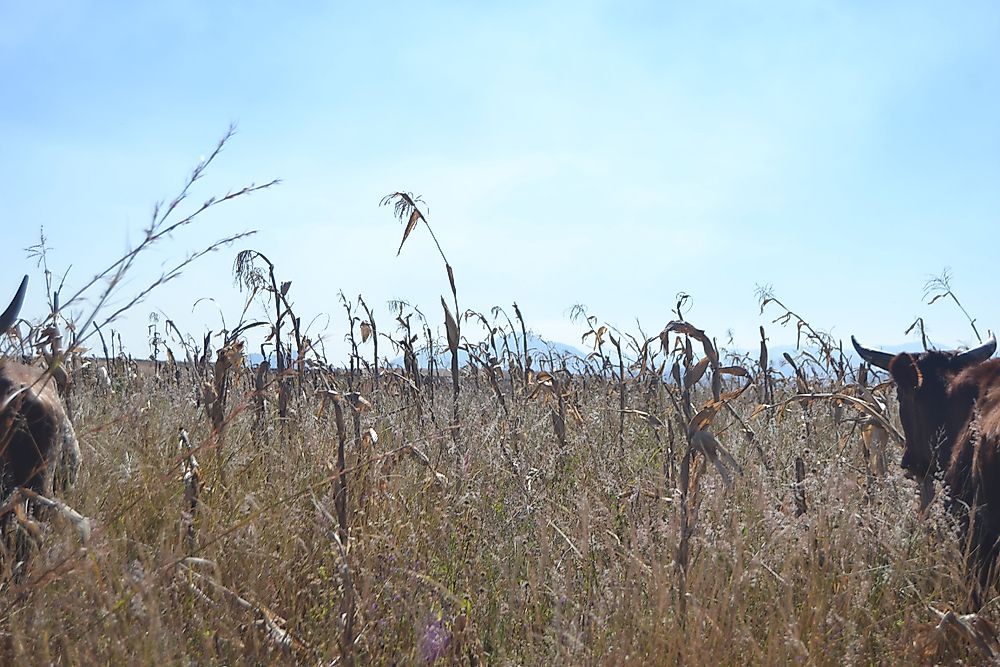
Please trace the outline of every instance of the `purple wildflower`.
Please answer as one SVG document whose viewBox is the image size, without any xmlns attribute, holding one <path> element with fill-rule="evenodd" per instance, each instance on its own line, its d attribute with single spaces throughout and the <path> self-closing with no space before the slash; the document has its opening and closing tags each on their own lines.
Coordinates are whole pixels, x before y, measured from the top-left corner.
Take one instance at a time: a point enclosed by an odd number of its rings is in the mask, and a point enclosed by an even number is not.
<svg viewBox="0 0 1000 667">
<path fill-rule="evenodd" d="M 432 664 L 444 656 L 451 643 L 451 634 L 442 619 L 438 617 L 434 617 L 425 623 L 419 641 L 419 654 L 425 664 Z"/>
</svg>

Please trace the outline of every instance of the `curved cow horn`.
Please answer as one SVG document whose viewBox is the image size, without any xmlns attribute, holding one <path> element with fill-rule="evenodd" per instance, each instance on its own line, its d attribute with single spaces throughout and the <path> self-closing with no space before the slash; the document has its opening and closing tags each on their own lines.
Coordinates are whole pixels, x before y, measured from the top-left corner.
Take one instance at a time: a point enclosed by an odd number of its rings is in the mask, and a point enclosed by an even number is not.
<svg viewBox="0 0 1000 667">
<path fill-rule="evenodd" d="M 17 318 L 25 295 L 29 276 L 25 275 L 22 280 L 19 288 L 12 301 L 5 311 L 0 316 L 0 333 L 4 332 L 11 327 Z"/>
<path fill-rule="evenodd" d="M 984 343 L 974 348 L 972 348 L 957 355 L 957 359 L 963 362 L 970 363 L 978 363 L 989 359 L 993 354 L 997 347 L 997 342 L 995 336 L 991 334 L 990 338 Z"/>
<path fill-rule="evenodd" d="M 854 347 L 858 354 L 867 362 L 873 366 L 880 368 L 884 370 L 888 370 L 889 364 L 894 355 L 880 350 L 874 350 L 866 348 L 859 344 L 853 335 L 851 339 Z"/>
</svg>

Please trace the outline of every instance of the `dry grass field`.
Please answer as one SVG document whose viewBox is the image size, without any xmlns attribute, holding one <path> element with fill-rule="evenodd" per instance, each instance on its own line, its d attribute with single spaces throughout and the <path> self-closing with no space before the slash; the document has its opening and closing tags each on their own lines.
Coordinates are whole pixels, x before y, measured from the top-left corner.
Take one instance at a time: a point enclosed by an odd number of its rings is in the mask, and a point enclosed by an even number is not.
<svg viewBox="0 0 1000 667">
<path fill-rule="evenodd" d="M 354 370 L 254 374 L 232 346 L 215 354 L 215 363 L 168 365 L 135 374 L 125 359 L 110 359 L 110 392 L 90 367 L 75 372 L 71 402 L 85 460 L 79 481 L 61 500 L 91 520 L 92 532 L 84 544 L 75 526 L 57 515 L 39 525 L 43 538 L 25 573 L 13 579 L 8 557 L 0 590 L 0 662 L 7 664 L 762 664 L 904 664 L 985 660 L 996 603 L 967 618 L 962 552 L 940 503 L 918 518 L 916 485 L 898 472 L 898 447 L 857 404 L 892 403 L 890 387 L 859 384 L 852 367 L 839 378 L 807 349 L 797 382 L 782 379 L 754 359 L 724 366 L 691 325 L 674 323 L 644 349 L 631 369 L 618 364 L 616 331 L 592 331 L 599 349 L 572 374 L 552 368 L 524 371 L 523 357 L 509 350 L 503 362 L 460 368 L 457 396 L 447 373 L 434 379 L 380 366 L 358 362 Z"/>
</svg>

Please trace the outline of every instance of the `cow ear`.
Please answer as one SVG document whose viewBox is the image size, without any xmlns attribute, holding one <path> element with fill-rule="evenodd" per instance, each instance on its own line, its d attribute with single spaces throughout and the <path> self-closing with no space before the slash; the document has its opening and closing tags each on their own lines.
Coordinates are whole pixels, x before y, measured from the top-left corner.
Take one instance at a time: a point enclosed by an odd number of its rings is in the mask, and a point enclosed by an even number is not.
<svg viewBox="0 0 1000 667">
<path fill-rule="evenodd" d="M 921 387 L 923 383 L 923 375 L 917 363 L 917 359 L 913 355 L 906 353 L 902 353 L 893 358 L 889 366 L 890 373 L 897 386 L 909 389 L 917 389 Z"/>
</svg>

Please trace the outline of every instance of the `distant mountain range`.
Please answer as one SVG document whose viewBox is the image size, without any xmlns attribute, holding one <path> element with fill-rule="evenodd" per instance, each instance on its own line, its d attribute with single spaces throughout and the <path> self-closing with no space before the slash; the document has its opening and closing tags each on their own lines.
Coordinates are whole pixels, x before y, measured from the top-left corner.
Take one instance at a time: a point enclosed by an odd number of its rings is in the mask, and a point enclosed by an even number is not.
<svg viewBox="0 0 1000 667">
<path fill-rule="evenodd" d="M 528 352 L 533 360 L 533 368 L 539 368 L 538 360 L 543 357 L 566 358 L 582 359 L 588 354 L 573 346 L 564 343 L 547 341 L 529 332 L 528 337 Z M 451 355 L 443 341 L 440 347 L 436 347 L 434 356 L 436 365 L 440 367 L 450 367 Z M 507 345 L 510 350 L 522 355 L 523 345 L 521 336 L 508 335 L 507 340 Z M 417 352 L 418 363 L 421 368 L 427 368 L 429 357 L 426 349 L 420 348 Z M 249 363 L 253 366 L 260 364 L 264 358 L 260 353 L 252 352 L 247 355 Z M 459 349 L 459 362 L 462 367 L 469 363 L 469 355 L 465 349 Z M 390 366 L 404 367 L 403 356 L 399 355 L 387 362 Z M 504 337 L 496 337 L 497 354 L 504 354 Z M 273 353 L 270 358 L 273 365 Z M 494 353 L 490 347 L 489 354 Z"/>
<path fill-rule="evenodd" d="M 547 341 L 529 332 L 528 337 L 528 354 L 533 359 L 532 368 L 539 368 L 539 359 L 551 357 L 557 359 L 563 358 L 574 359 L 582 359 L 588 354 L 573 346 L 564 343 Z M 441 368 L 450 367 L 451 361 L 451 355 L 445 344 L 439 348 L 435 348 L 435 364 Z M 522 337 L 508 334 L 506 338 L 506 348 L 519 355 L 523 354 L 523 346 Z M 427 368 L 429 357 L 426 349 L 419 349 L 417 353 L 418 364 L 422 368 Z M 469 364 L 469 353 L 464 349 L 459 349 L 459 363 L 461 367 Z M 501 336 L 495 339 L 497 354 L 503 355 L 505 338 Z M 402 367 L 404 363 L 401 355 L 389 361 L 389 365 Z M 487 347 L 488 354 L 493 354 L 493 348 Z M 488 339 L 482 342 L 489 346 Z"/>
<path fill-rule="evenodd" d="M 528 352 L 532 359 L 532 367 L 538 369 L 543 366 L 539 363 L 543 359 L 566 359 L 569 370 L 576 370 L 574 360 L 584 360 L 593 350 L 584 351 L 572 345 L 556 341 L 548 341 L 532 333 L 528 333 Z M 777 345 L 768 348 L 770 366 L 780 370 L 788 365 L 783 356 L 786 353 L 794 358 L 802 351 L 791 345 Z M 439 368 L 446 369 L 450 367 L 451 361 L 450 353 L 442 341 L 441 347 L 435 349 L 435 363 Z M 758 348 L 748 351 L 740 349 L 728 349 L 722 348 L 723 364 L 730 353 L 747 356 L 756 361 L 759 355 Z M 915 346 L 911 343 L 888 345 L 879 348 L 894 354 L 905 350 L 919 351 L 919 345 Z M 523 349 L 520 336 L 507 335 L 507 347 L 520 355 Z M 843 351 L 853 365 L 860 363 L 860 358 L 848 343 Z M 417 351 L 418 363 L 421 368 L 427 368 L 429 356 L 425 348 Z M 264 358 L 260 353 L 252 352 L 247 355 L 251 365 L 255 366 L 261 363 Z M 469 362 L 469 355 L 465 349 L 459 349 L 459 365 L 466 366 Z M 389 366 L 403 367 L 403 357 L 400 355 L 388 361 Z M 504 354 L 504 337 L 497 337 L 496 344 L 498 354 Z M 607 343 L 604 347 L 606 355 L 610 353 L 613 363 L 617 363 L 613 348 Z M 634 360 L 634 356 L 623 350 L 627 365 Z M 700 345 L 695 344 L 696 354 L 700 355 L 701 351 Z M 489 354 L 494 353 L 490 347 Z"/>
<path fill-rule="evenodd" d="M 593 350 L 584 351 L 574 346 L 560 342 L 547 341 L 529 332 L 529 354 L 533 360 L 532 367 L 539 369 L 539 358 L 551 355 L 557 358 L 565 358 L 581 360 L 587 357 Z M 794 358 L 803 351 L 792 345 L 768 346 L 769 362 L 772 367 L 779 369 L 788 366 L 783 355 L 787 353 Z M 748 351 L 741 349 L 728 349 L 721 349 L 723 365 L 730 354 L 745 355 L 756 361 L 759 357 L 759 348 Z M 443 368 L 450 367 L 451 359 L 450 354 L 444 346 L 441 351 L 435 350 L 436 365 Z M 852 365 L 860 364 L 860 358 L 849 344 L 843 351 Z M 885 346 L 882 350 L 892 353 L 914 349 L 911 344 Z M 427 368 L 428 355 L 425 351 L 419 351 L 417 357 L 421 368 Z M 612 358 L 612 363 L 617 363 L 614 348 L 608 343 L 604 344 L 604 353 Z M 459 355 L 460 366 L 468 365 L 468 353 L 460 348 Z M 636 360 L 635 354 L 623 349 L 626 365 Z M 388 362 L 395 366 L 403 366 L 403 360 L 401 355 Z M 696 356 L 702 353 L 700 344 L 695 343 Z M 497 347 L 502 352 L 503 348 L 502 339 L 497 339 Z M 512 337 L 509 341 L 510 349 L 515 349 Z M 574 363 L 567 363 L 570 370 L 574 370 Z M 516 350 L 520 354 L 521 347 L 519 343 Z"/>
</svg>

